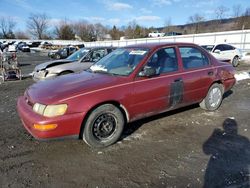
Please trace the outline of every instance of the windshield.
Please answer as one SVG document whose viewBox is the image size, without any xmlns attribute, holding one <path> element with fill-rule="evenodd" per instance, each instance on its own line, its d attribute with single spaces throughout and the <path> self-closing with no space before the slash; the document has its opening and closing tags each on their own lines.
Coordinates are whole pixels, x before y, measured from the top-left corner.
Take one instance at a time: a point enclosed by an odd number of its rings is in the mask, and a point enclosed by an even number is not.
<svg viewBox="0 0 250 188">
<path fill-rule="evenodd" d="M 83 49 L 80 49 L 72 54 L 68 57 L 66 59 L 74 61 L 77 61 L 87 54 L 89 51 L 89 49 L 81 48 Z"/>
<path fill-rule="evenodd" d="M 208 51 L 211 52 L 214 47 L 214 45 L 204 45 L 200 46 L 202 47 Z"/>
<path fill-rule="evenodd" d="M 147 54 L 149 50 L 144 48 L 122 48 L 114 51 L 109 54 L 90 67 L 91 72 L 96 72 L 109 74 L 116 75 L 126 76 L 133 72 L 133 71 L 141 61 L 146 55 Z"/>
</svg>

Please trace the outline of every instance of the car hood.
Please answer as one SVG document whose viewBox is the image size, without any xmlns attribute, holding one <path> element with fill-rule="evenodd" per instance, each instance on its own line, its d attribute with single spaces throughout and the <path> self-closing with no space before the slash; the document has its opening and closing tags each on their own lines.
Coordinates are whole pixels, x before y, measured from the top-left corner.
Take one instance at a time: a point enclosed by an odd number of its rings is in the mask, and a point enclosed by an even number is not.
<svg viewBox="0 0 250 188">
<path fill-rule="evenodd" d="M 36 83 L 29 87 L 26 91 L 26 95 L 28 95 L 30 99 L 33 103 L 37 102 L 48 105 L 49 104 L 56 104 L 61 103 L 66 101 L 70 98 L 74 98 L 76 96 L 80 94 L 85 94 L 91 92 L 120 84 L 125 83 L 128 78 L 126 77 L 108 75 L 106 74 L 92 73 L 85 71 L 81 72 L 81 73 L 65 75 L 57 78 Z"/>
<path fill-rule="evenodd" d="M 64 59 L 60 60 L 56 60 L 50 61 L 40 64 L 35 67 L 35 71 L 41 70 L 51 67 L 59 65 L 73 62 L 72 60 Z"/>
</svg>

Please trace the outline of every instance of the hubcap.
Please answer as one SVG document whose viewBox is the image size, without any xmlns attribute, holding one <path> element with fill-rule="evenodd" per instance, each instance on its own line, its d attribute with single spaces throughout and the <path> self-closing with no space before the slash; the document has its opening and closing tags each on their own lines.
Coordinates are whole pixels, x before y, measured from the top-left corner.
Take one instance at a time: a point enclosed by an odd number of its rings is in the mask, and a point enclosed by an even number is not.
<svg viewBox="0 0 250 188">
<path fill-rule="evenodd" d="M 222 94 L 219 88 L 213 88 L 209 95 L 209 103 L 211 107 L 215 107 L 218 106 L 221 100 Z"/>
<path fill-rule="evenodd" d="M 238 63 L 238 58 L 236 56 L 233 60 L 233 64 L 235 67 Z"/>
<path fill-rule="evenodd" d="M 102 114 L 95 119 L 93 126 L 93 133 L 96 138 L 100 140 L 104 140 L 107 139 L 112 136 L 115 131 L 116 127 L 116 121 L 115 117 L 111 114 L 105 113 L 106 114 Z"/>
</svg>

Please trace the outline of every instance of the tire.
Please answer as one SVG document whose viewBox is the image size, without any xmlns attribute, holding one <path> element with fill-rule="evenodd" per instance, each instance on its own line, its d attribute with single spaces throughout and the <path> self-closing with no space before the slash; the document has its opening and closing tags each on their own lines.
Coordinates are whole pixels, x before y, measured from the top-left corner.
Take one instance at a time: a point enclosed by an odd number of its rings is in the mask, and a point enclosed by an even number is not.
<svg viewBox="0 0 250 188">
<path fill-rule="evenodd" d="M 217 110 L 220 106 L 223 98 L 224 89 L 222 85 L 220 84 L 214 83 L 209 89 L 207 95 L 202 101 L 200 104 L 200 106 L 201 108 L 209 111 L 213 111 Z"/>
<path fill-rule="evenodd" d="M 61 58 L 60 55 L 56 54 L 55 57 L 55 59 L 60 59 Z"/>
<path fill-rule="evenodd" d="M 232 61 L 232 63 L 233 67 L 237 67 L 239 64 L 239 57 L 237 56 L 235 56 Z"/>
<path fill-rule="evenodd" d="M 90 146 L 96 148 L 101 148 L 109 146 L 115 143 L 120 137 L 122 133 L 124 126 L 125 120 L 124 122 L 124 117 L 122 113 L 118 108 L 111 104 L 104 104 L 94 109 L 88 117 L 84 126 L 84 129 L 82 135 L 83 140 Z"/>
<path fill-rule="evenodd" d="M 0 83 L 4 83 L 5 81 L 5 76 L 6 74 L 4 69 L 1 70 Z"/>
</svg>

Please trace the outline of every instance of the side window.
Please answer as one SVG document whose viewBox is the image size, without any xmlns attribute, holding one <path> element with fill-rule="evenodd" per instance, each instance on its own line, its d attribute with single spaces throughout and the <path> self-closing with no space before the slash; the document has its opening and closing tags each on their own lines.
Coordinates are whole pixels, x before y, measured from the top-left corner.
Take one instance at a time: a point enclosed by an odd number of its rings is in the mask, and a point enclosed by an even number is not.
<svg viewBox="0 0 250 188">
<path fill-rule="evenodd" d="M 188 69 L 199 68 L 205 67 L 209 65 L 209 61 L 208 57 L 204 54 L 198 49 L 193 47 L 180 47 L 179 49 L 181 54 L 182 60 L 183 65 L 184 69 Z"/>
<path fill-rule="evenodd" d="M 232 46 L 228 45 L 224 45 L 224 48 L 227 50 L 233 50 L 236 49 Z"/>
<path fill-rule="evenodd" d="M 214 50 L 214 51 L 217 50 L 224 51 L 224 49 L 223 45 L 217 45 Z"/>
<path fill-rule="evenodd" d="M 91 60 L 94 62 L 96 62 L 106 55 L 106 50 L 104 49 L 97 49 L 99 50 L 94 50 L 92 54 L 91 55 Z"/>
<path fill-rule="evenodd" d="M 178 69 L 178 62 L 177 60 L 175 48 L 171 48 L 173 47 L 169 48 L 161 49 L 154 53 L 146 65 L 152 67 L 156 69 L 156 73 L 159 74 L 171 72 L 177 71 Z"/>
</svg>

